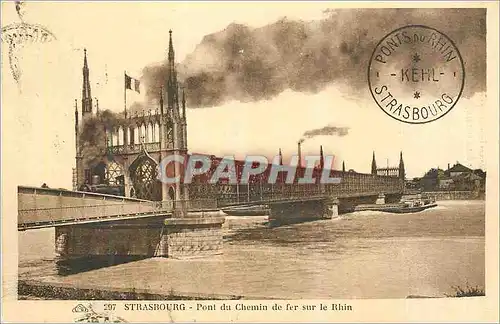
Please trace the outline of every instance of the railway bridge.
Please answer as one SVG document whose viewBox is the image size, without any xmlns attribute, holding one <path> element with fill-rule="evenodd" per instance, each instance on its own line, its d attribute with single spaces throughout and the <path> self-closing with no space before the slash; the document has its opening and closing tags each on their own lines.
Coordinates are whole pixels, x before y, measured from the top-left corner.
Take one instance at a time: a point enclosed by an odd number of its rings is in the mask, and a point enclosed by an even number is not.
<svg viewBox="0 0 500 324">
<path fill-rule="evenodd" d="M 22 231 L 49 227 L 55 227 L 56 235 L 56 251 L 62 260 L 73 260 L 94 256 L 114 256 L 166 257 L 179 258 L 220 254 L 222 250 L 222 225 L 225 219 L 222 209 L 234 206 L 268 205 L 270 211 L 269 218 L 270 224 L 277 225 L 332 217 L 341 212 L 350 210 L 358 203 L 374 203 L 382 192 L 388 201 L 397 201 L 401 196 L 402 188 L 400 179 L 368 175 L 355 176 L 351 174 L 341 179 L 341 184 L 321 185 L 284 184 L 267 187 L 260 183 L 256 185 L 198 185 L 197 191 L 191 186 L 194 192 L 216 192 L 215 196 L 209 196 L 179 200 L 154 201 L 88 192 L 18 186 L 18 230 Z M 379 179 L 379 187 L 373 187 Z M 359 189 L 362 185 L 366 186 L 364 191 Z"/>
<path fill-rule="evenodd" d="M 279 171 L 274 181 L 269 181 L 274 167 L 283 165 L 280 149 L 278 162 L 265 164 L 261 173 L 243 176 L 247 161 L 232 161 L 231 165 L 237 181 L 221 178 L 215 182 L 209 181 L 227 159 L 205 154 L 211 166 L 202 173 L 195 175 L 191 181 L 185 181 L 187 166 L 181 163 L 162 164 L 165 159 L 173 156 L 190 159 L 194 155 L 188 151 L 186 94 L 178 82 L 172 36 L 170 31 L 166 79 L 159 92 L 159 100 L 140 111 L 128 111 L 126 103 L 124 111 L 116 114 L 108 110 L 101 111 L 92 102 L 89 62 L 85 50 L 83 61 L 83 81 L 80 111 L 76 99 L 74 108 L 75 120 L 74 124 L 76 151 L 72 191 L 18 186 L 18 230 L 28 230 L 55 226 L 57 254 L 64 260 L 71 260 L 92 256 L 156 256 L 177 258 L 218 254 L 222 251 L 222 225 L 225 219 L 221 209 L 233 206 L 268 205 L 270 210 L 270 221 L 279 224 L 326 217 L 352 210 L 357 203 L 374 203 L 382 193 L 388 202 L 399 200 L 404 188 L 404 165 L 401 153 L 399 167 L 382 169 L 378 168 L 373 154 L 371 174 L 333 170 L 332 166 L 326 165 L 321 147 L 319 165 L 302 167 L 301 142 L 298 143 L 298 163 L 293 171 Z M 326 184 L 320 181 L 325 171 L 339 182 Z M 128 89 L 132 90 L 131 78 L 125 74 L 125 100 Z M 163 174 L 177 178 L 173 183 L 158 180 Z M 312 183 L 304 184 L 299 180 L 312 173 Z M 293 174 L 288 182 L 288 172 Z"/>
</svg>

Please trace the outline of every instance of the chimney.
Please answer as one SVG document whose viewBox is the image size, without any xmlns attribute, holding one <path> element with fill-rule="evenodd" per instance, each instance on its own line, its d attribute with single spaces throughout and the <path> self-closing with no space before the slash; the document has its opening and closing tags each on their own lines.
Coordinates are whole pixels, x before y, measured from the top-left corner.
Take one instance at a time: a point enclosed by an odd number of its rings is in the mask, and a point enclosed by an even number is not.
<svg viewBox="0 0 500 324">
<path fill-rule="evenodd" d="M 320 167 L 322 171 L 324 168 L 324 157 L 322 145 L 320 147 Z"/>
<path fill-rule="evenodd" d="M 299 141 L 298 144 L 298 167 L 302 167 L 302 163 L 301 148 L 301 141 Z"/>
<path fill-rule="evenodd" d="M 447 170 L 451 169 L 450 168 L 450 163 L 448 163 L 448 169 Z"/>
</svg>

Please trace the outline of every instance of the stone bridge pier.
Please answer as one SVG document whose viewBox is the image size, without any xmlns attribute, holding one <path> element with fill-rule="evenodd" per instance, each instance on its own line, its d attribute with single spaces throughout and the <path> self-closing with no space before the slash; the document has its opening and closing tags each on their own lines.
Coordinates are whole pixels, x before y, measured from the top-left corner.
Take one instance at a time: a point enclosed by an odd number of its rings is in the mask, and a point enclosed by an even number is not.
<svg viewBox="0 0 500 324">
<path fill-rule="evenodd" d="M 269 204 L 269 225 L 272 227 L 289 224 L 335 217 L 338 215 L 338 202 L 336 199 L 324 198 L 318 199 L 304 200 L 273 202 Z"/>
<path fill-rule="evenodd" d="M 108 265 L 111 265 L 123 261 L 158 256 L 162 256 L 163 252 L 161 244 L 162 242 L 161 237 L 163 230 L 165 219 L 165 215 L 160 216 L 136 219 L 131 219 L 115 221 L 107 221 L 84 224 L 75 224 L 55 227 L 55 249 L 58 264 L 63 264 L 71 268 L 77 268 L 82 264 L 102 261 Z"/>
<path fill-rule="evenodd" d="M 226 219 L 218 211 L 210 212 L 188 213 L 186 217 L 165 219 L 164 225 L 159 246 L 160 246 L 157 256 L 179 259 L 189 258 L 204 257 L 222 254 L 223 239 L 222 225 Z"/>
<path fill-rule="evenodd" d="M 70 265 L 90 259 L 105 259 L 111 263 L 115 260 L 135 259 L 153 257 L 177 258 L 175 259 L 203 257 L 222 254 L 222 244 L 223 238 L 222 225 L 225 219 L 218 211 L 206 211 L 202 212 L 188 212 L 182 217 L 167 217 L 163 215 L 137 219 L 133 219 L 61 226 L 55 228 L 55 251 L 58 256 L 58 262 Z"/>
</svg>

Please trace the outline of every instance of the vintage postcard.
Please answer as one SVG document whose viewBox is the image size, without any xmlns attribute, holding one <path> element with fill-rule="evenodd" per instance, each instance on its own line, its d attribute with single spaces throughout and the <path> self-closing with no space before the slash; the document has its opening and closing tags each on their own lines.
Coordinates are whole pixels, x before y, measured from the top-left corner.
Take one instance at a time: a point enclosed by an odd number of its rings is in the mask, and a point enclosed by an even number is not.
<svg viewBox="0 0 500 324">
<path fill-rule="evenodd" d="M 498 68 L 498 2 L 429 3 L 327 2 L 48 2 L 16 0 L 2 2 L 2 102 L 2 322 L 416 322 L 498 322 L 498 146 L 499 141 Z"/>
</svg>

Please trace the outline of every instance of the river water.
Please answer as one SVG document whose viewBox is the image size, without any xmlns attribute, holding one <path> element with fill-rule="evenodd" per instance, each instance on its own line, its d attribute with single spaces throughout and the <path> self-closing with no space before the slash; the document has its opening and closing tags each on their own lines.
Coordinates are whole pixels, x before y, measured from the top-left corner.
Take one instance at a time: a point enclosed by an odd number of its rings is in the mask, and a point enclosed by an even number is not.
<svg viewBox="0 0 500 324">
<path fill-rule="evenodd" d="M 338 219 L 317 221 L 274 228 L 269 228 L 259 225 L 248 228 L 248 219 L 241 218 L 242 228 L 238 230 L 238 218 L 231 218 L 228 222 L 232 229 L 226 229 L 223 255 L 211 259 L 191 260 L 148 259 L 65 276 L 58 276 L 54 270 L 54 229 L 19 232 L 19 277 L 23 279 L 36 279 L 51 282 L 71 284 L 78 286 L 97 285 L 104 287 L 145 289 L 154 293 L 173 291 L 188 294 L 240 295 L 249 298 L 311 299 L 330 298 L 404 298 L 410 295 L 441 297 L 453 293 L 453 286 L 479 286 L 484 289 L 485 275 L 485 206 L 484 201 L 438 201 L 439 207 L 412 214 L 394 214 L 378 212 L 359 212 L 341 215 Z"/>
</svg>

